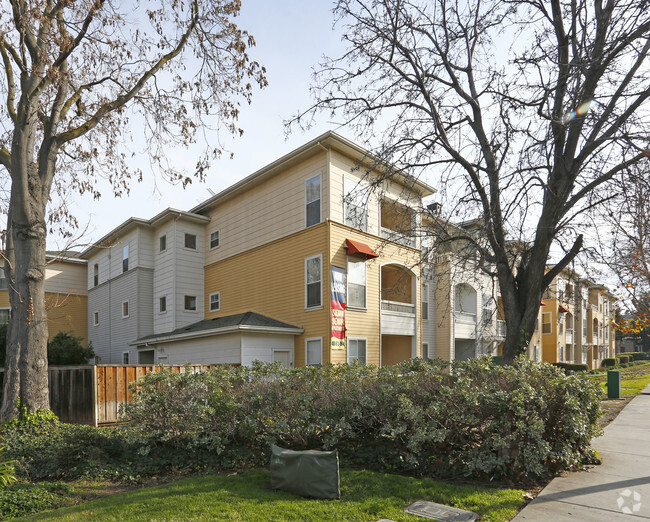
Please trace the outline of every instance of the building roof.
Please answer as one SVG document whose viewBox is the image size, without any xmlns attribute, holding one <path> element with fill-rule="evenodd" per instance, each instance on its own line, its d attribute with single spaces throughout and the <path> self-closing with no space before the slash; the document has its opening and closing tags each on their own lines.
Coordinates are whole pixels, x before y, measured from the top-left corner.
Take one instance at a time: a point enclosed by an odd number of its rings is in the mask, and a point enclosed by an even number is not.
<svg viewBox="0 0 650 522">
<path fill-rule="evenodd" d="M 164 343 L 245 331 L 272 334 L 299 335 L 305 331 L 301 328 L 297 327 L 251 311 L 244 313 L 204 320 L 182 327 L 167 333 L 144 336 L 130 343 L 131 346 Z"/>
<path fill-rule="evenodd" d="M 172 208 L 167 208 L 150 219 L 146 219 L 134 217 L 128 219 L 78 255 L 80 258 L 87 259 L 97 251 L 110 246 L 116 238 L 128 232 L 137 226 L 155 227 L 160 225 L 172 218 L 176 219 L 181 218 L 189 221 L 201 223 L 210 221 L 208 217 Z"/>
<path fill-rule="evenodd" d="M 291 165 L 315 153 L 314 151 L 331 149 L 339 151 L 349 156 L 363 164 L 371 164 L 373 169 L 390 172 L 391 178 L 419 193 L 421 197 L 430 196 L 437 191 L 425 183 L 405 172 L 389 165 L 378 158 L 365 149 L 332 131 L 328 131 L 300 147 L 273 162 L 193 208 L 190 212 L 195 213 L 206 213 L 216 206 L 258 184 L 262 181 L 272 177 L 281 172 Z"/>
</svg>

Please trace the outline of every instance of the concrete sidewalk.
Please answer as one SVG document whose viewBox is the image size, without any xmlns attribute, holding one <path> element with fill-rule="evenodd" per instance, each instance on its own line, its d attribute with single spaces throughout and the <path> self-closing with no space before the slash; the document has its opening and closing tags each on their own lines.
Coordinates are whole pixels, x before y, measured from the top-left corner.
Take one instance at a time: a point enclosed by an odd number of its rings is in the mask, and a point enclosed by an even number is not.
<svg viewBox="0 0 650 522">
<path fill-rule="evenodd" d="M 603 463 L 586 471 L 573 472 L 553 479 L 543 491 L 515 517 L 512 521 L 591 521 L 598 522 L 625 520 L 630 522 L 636 520 L 650 520 L 650 385 L 641 394 L 635 397 L 605 429 L 604 434 L 593 441 L 593 447 L 599 451 Z"/>
</svg>

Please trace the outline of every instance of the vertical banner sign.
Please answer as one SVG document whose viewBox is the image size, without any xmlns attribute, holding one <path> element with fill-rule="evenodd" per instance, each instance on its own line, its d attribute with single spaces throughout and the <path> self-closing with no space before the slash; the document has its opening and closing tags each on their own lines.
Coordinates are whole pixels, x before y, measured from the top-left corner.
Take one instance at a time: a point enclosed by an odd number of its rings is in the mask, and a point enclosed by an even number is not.
<svg viewBox="0 0 650 522">
<path fill-rule="evenodd" d="M 345 318 L 346 298 L 345 271 L 343 268 L 332 266 L 331 269 L 331 350 L 341 350 L 345 349 Z"/>
</svg>

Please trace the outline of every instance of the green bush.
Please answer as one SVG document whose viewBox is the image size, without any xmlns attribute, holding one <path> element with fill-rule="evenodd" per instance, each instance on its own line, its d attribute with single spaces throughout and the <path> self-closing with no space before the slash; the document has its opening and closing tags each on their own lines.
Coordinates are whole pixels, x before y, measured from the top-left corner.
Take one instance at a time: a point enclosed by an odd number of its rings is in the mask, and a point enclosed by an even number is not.
<svg viewBox="0 0 650 522">
<path fill-rule="evenodd" d="M 601 367 L 605 368 L 606 367 L 612 367 L 616 366 L 617 362 L 617 358 L 604 358 L 601 363 Z"/>
<path fill-rule="evenodd" d="M 86 364 L 96 356 L 91 343 L 85 348 L 82 343 L 83 338 L 74 336 L 68 332 L 59 332 L 47 344 L 48 364 L 53 365 L 77 365 Z"/>
<path fill-rule="evenodd" d="M 0 519 L 4 520 L 31 514 L 58 507 L 63 502 L 67 499 L 71 491 L 71 487 L 67 484 L 54 482 L 56 483 L 27 484 L 19 483 L 0 491 Z"/>
<path fill-rule="evenodd" d="M 76 337 L 67 332 L 58 332 L 47 345 L 48 360 L 48 364 L 53 365 L 73 365 L 86 364 L 96 356 L 91 343 L 89 343 L 87 348 L 83 346 L 81 337 Z M 0 324 L 0 367 L 4 367 L 6 356 L 6 346 L 7 324 Z"/>
<path fill-rule="evenodd" d="M 561 362 L 559 363 L 552 363 L 553 366 L 560 368 L 566 371 L 570 371 L 574 372 L 581 371 L 579 372 L 586 371 L 590 370 L 586 364 L 582 364 L 566 363 Z"/>
<path fill-rule="evenodd" d="M 591 455 L 590 440 L 598 431 L 600 392 L 597 386 L 581 375 L 567 375 L 550 365 L 521 360 L 511 367 L 495 366 L 488 358 L 454 363 L 449 373 L 446 361 L 412 361 L 380 370 L 360 365 L 284 369 L 276 365 L 259 365 L 253 368 L 218 368 L 214 371 L 194 374 L 164 372 L 149 374 L 138 383 L 135 401 L 125 409 L 126 418 L 139 433 L 143 453 L 184 455 L 185 463 L 204 462 L 206 454 L 212 457 L 211 464 L 231 467 L 267 464 L 270 442 L 293 449 L 338 448 L 343 464 L 445 477 L 524 478 L 536 479 L 576 465 Z"/>
<path fill-rule="evenodd" d="M 650 360 L 650 353 L 646 352 L 623 352 L 618 354 L 619 358 L 621 356 L 627 356 L 636 361 Z"/>
<path fill-rule="evenodd" d="M 630 361 L 630 357 L 628 356 L 618 356 L 617 359 L 620 365 L 625 365 L 629 363 Z"/>
</svg>

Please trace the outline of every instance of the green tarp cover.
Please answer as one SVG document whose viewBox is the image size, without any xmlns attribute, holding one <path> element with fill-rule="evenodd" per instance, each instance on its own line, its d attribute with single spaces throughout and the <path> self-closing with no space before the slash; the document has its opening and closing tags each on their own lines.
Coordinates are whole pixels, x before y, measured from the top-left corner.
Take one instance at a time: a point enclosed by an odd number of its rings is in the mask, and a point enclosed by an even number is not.
<svg viewBox="0 0 650 522">
<path fill-rule="evenodd" d="M 339 463 L 337 451 L 320 451 L 316 450 L 296 451 L 285 449 L 272 445 L 271 467 L 271 487 L 306 497 L 330 499 L 340 499 Z"/>
</svg>

